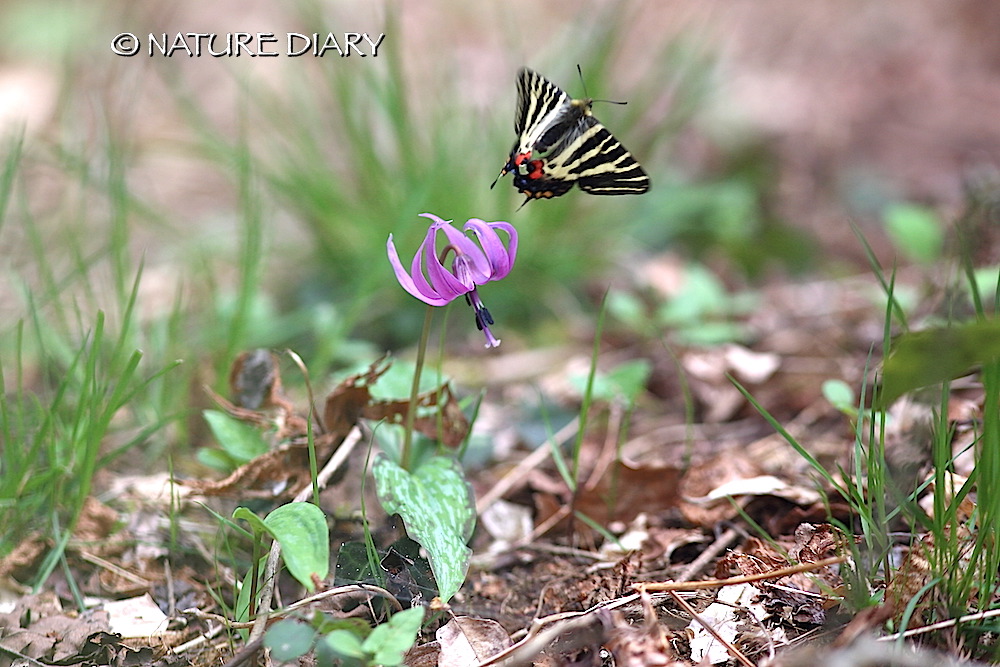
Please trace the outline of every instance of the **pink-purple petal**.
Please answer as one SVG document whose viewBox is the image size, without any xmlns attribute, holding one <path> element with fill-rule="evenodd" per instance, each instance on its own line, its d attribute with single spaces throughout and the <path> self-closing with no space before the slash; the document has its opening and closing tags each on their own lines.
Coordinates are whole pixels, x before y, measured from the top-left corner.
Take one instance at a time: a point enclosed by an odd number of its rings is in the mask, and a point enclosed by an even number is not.
<svg viewBox="0 0 1000 667">
<path fill-rule="evenodd" d="M 450 223 L 431 213 L 421 213 L 431 222 L 426 235 L 412 261 L 409 273 L 404 269 L 390 234 L 387 243 L 387 253 L 395 275 L 400 284 L 409 294 L 432 306 L 444 305 L 463 295 L 468 295 L 476 312 L 477 323 L 483 331 L 487 347 L 497 347 L 500 343 L 488 326 L 493 322 L 476 292 L 476 286 L 505 277 L 512 269 L 516 256 L 518 242 L 516 229 L 506 221 L 488 223 L 478 218 L 469 219 L 461 232 Z M 437 234 L 443 230 L 450 246 L 445 255 L 445 262 L 449 262 L 449 267 L 443 264 L 437 252 Z M 506 247 L 498 234 L 498 229 L 509 235 Z M 468 236 L 468 230 L 475 234 L 475 241 Z"/>
<path fill-rule="evenodd" d="M 483 284 L 491 279 L 492 269 L 487 257 L 480 248 L 466 235 L 453 227 L 449 226 L 441 229 L 446 235 L 449 243 L 459 252 L 466 256 L 469 267 L 473 275 L 473 284 L 467 286 L 470 290 L 478 284 Z"/>
<path fill-rule="evenodd" d="M 486 224 L 492 229 L 502 229 L 508 236 L 508 245 L 506 253 L 509 259 L 509 264 L 508 271 L 513 268 L 516 258 L 518 243 L 518 236 L 515 228 L 510 223 L 502 221 L 499 221 Z"/>
<path fill-rule="evenodd" d="M 397 279 L 401 286 L 409 293 L 420 300 L 433 306 L 439 306 L 444 305 L 451 300 L 439 298 L 428 290 L 424 290 L 420 289 L 409 274 L 408 275 L 402 265 L 390 234 L 387 243 L 387 253 Z"/>
<path fill-rule="evenodd" d="M 443 266 L 436 254 L 433 238 L 429 235 L 422 246 L 417 256 L 422 256 L 423 264 L 426 268 L 428 277 L 433 288 L 442 298 L 452 300 L 468 292 L 472 287 L 466 286 Z"/>
<path fill-rule="evenodd" d="M 465 224 L 464 229 L 473 231 L 479 240 L 491 267 L 491 273 L 490 280 L 498 280 L 506 276 L 512 267 L 512 263 L 509 254 L 492 225 L 474 217 Z"/>
</svg>

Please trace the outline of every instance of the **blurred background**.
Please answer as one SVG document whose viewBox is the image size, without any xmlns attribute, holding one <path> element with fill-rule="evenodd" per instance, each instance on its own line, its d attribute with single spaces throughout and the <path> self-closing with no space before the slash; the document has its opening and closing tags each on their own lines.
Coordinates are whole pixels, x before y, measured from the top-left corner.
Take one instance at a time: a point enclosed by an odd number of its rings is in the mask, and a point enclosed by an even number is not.
<svg viewBox="0 0 1000 667">
<path fill-rule="evenodd" d="M 62 377 L 99 322 L 122 348 L 143 350 L 140 368 L 147 378 L 182 358 L 185 362 L 145 388 L 135 423 L 168 425 L 149 447 L 151 456 L 191 440 L 184 418 L 205 383 L 221 390 L 234 355 L 252 347 L 294 348 L 316 376 L 369 361 L 386 349 L 406 355 L 418 337 L 425 309 L 397 285 L 386 259 L 385 242 L 391 232 L 406 262 L 426 232 L 425 210 L 461 222 L 470 217 L 510 221 L 520 230 L 520 254 L 512 275 L 481 290 L 507 352 L 591 341 L 601 295 L 611 288 L 614 323 L 653 336 L 684 327 L 661 310 L 678 280 L 697 285 L 725 316 L 748 306 L 728 297 L 774 282 L 856 274 L 869 270 L 855 224 L 883 264 L 908 261 L 892 238 L 893 215 L 922 217 L 943 228 L 967 210 L 970 194 L 994 187 L 1000 147 L 1000 10 L 992 0 L 683 2 L 509 1 L 504 3 L 220 0 L 160 3 L 7 0 L 0 4 L 0 122 L 3 134 L 0 246 L 0 346 L 9 392 L 15 366 L 25 388 Z M 515 72 L 527 64 L 575 96 L 628 102 L 625 106 L 596 102 L 594 111 L 651 175 L 652 190 L 641 197 L 594 197 L 575 190 L 557 200 L 522 203 L 509 178 L 489 189 L 514 140 Z M 385 33 L 376 57 L 194 57 L 145 53 L 147 34 L 273 32 L 281 50 L 285 33 Z M 459 304 L 448 319 L 446 354 L 475 362 L 485 354 L 469 313 Z M 110 41 L 126 30 L 139 36 L 145 48 L 132 58 L 113 54 Z M 696 341 L 736 335 L 707 326 L 716 314 L 701 312 L 687 332 Z"/>
</svg>

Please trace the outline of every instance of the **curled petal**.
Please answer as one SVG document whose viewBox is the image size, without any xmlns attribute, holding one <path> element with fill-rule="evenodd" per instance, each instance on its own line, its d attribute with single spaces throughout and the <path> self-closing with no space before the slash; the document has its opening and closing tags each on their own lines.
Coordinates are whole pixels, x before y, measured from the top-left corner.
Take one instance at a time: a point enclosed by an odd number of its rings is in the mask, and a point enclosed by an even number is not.
<svg viewBox="0 0 1000 667">
<path fill-rule="evenodd" d="M 516 232 L 512 226 L 504 222 L 487 223 L 479 219 L 473 218 L 466 223 L 464 229 L 473 231 L 481 244 L 491 268 L 489 280 L 499 280 L 506 276 L 511 269 L 516 255 L 517 239 Z M 509 235 L 510 250 L 505 248 L 496 231 L 496 227 L 502 229 Z"/>
<path fill-rule="evenodd" d="M 433 225 L 414 260 L 414 273 L 420 271 L 420 264 L 426 267 L 431 286 L 438 295 L 450 301 L 469 292 L 475 285 L 467 286 L 442 265 L 436 253 L 435 241 L 436 231 Z"/>
<path fill-rule="evenodd" d="M 387 254 L 397 279 L 401 286 L 409 293 L 420 300 L 433 306 L 440 306 L 446 304 L 453 299 L 444 299 L 436 295 L 420 274 L 420 285 L 408 274 L 402 265 L 390 234 L 387 243 Z"/>
<path fill-rule="evenodd" d="M 466 285 L 468 289 L 472 289 L 478 284 L 483 284 L 491 280 L 492 272 L 491 265 L 487 257 L 479 247 L 465 234 L 451 226 L 442 228 L 449 242 L 455 250 L 466 258 L 467 265 L 472 274 L 472 284 Z"/>
</svg>

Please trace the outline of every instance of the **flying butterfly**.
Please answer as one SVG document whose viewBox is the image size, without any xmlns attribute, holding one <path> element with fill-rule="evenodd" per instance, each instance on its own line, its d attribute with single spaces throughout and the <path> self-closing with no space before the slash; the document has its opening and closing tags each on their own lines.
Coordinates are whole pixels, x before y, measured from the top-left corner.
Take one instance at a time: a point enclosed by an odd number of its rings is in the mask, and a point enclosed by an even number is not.
<svg viewBox="0 0 1000 667">
<path fill-rule="evenodd" d="M 649 177 L 629 152 L 590 112 L 594 99 L 572 99 L 556 85 L 528 68 L 520 68 L 517 79 L 518 97 L 514 126 L 517 137 L 507 161 L 491 188 L 507 173 L 513 173 L 513 186 L 526 197 L 525 203 L 533 199 L 558 197 L 566 193 L 576 184 L 585 192 L 601 195 L 641 194 L 649 190 Z"/>
</svg>

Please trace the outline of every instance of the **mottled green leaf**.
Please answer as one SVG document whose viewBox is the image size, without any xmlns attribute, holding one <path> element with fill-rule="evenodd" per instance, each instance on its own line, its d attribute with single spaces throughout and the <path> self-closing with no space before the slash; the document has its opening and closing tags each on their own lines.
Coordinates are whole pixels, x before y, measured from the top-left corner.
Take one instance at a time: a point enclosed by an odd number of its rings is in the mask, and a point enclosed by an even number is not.
<svg viewBox="0 0 1000 667">
<path fill-rule="evenodd" d="M 471 553 L 466 543 L 471 536 L 475 523 L 475 507 L 471 490 L 457 461 L 449 457 L 438 456 L 424 463 L 411 473 L 406 471 L 381 453 L 373 464 L 373 473 L 380 502 L 388 514 L 399 514 L 405 525 L 408 535 L 427 551 L 440 596 L 446 602 L 458 591 L 464 581 Z"/>
</svg>

